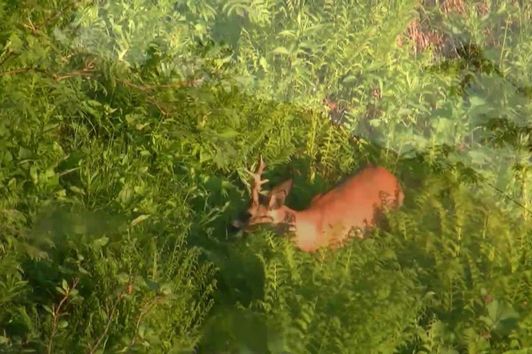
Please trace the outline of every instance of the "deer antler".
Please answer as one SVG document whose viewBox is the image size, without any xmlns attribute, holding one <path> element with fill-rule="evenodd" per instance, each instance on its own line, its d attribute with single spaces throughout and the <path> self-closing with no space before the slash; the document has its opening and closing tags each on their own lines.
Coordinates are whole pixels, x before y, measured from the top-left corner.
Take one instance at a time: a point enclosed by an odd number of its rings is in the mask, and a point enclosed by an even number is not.
<svg viewBox="0 0 532 354">
<path fill-rule="evenodd" d="M 252 201 L 253 205 L 259 205 L 259 198 L 261 186 L 269 181 L 268 179 L 261 179 L 261 176 L 266 166 L 262 158 L 262 156 L 260 156 L 260 160 L 259 165 L 256 172 L 254 173 L 246 169 L 246 172 L 250 174 L 253 178 L 254 179 L 252 187 Z"/>
</svg>

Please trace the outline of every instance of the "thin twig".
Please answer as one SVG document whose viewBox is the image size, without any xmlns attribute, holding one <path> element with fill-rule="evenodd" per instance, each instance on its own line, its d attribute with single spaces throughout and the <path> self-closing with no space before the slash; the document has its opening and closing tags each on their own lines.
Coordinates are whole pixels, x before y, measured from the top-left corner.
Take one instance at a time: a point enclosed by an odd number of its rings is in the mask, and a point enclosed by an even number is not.
<svg viewBox="0 0 532 354">
<path fill-rule="evenodd" d="M 56 81 L 61 81 L 72 77 L 81 76 L 90 77 L 93 71 L 92 67 L 91 69 L 86 67 L 80 70 L 75 70 L 71 72 L 58 74 L 56 73 L 51 73 L 39 68 L 31 67 L 22 67 L 24 68 L 19 68 L 11 70 L 0 72 L 0 76 L 11 76 L 23 73 L 34 72 L 44 74 L 49 76 Z"/>
<path fill-rule="evenodd" d="M 128 348 L 131 348 L 135 343 L 138 336 L 139 328 L 142 321 L 145 315 L 148 313 L 157 305 L 164 299 L 160 296 L 156 296 L 155 298 L 145 304 L 142 308 L 136 323 L 135 334 L 131 340 L 129 345 Z"/>
<path fill-rule="evenodd" d="M 116 300 L 113 305 L 105 327 L 103 332 L 102 333 L 98 338 L 94 344 L 90 347 L 88 353 L 91 354 L 95 353 L 96 351 L 107 334 L 109 330 L 111 324 L 114 318 L 114 314 L 120 301 L 123 297 L 124 295 L 124 291 L 123 291 L 118 294 L 118 295 Z"/>
<path fill-rule="evenodd" d="M 13 57 L 14 53 L 11 49 L 8 48 L 4 53 L 5 53 L 5 55 L 2 59 L 1 56 L 0 54 L 0 66 L 4 65 L 9 59 Z"/>
<path fill-rule="evenodd" d="M 116 80 L 127 86 L 135 88 L 142 91 L 152 91 L 164 88 L 176 88 L 193 87 L 197 86 L 203 82 L 203 78 L 199 78 L 201 79 L 196 79 L 184 80 L 172 83 L 166 84 L 159 84 L 155 85 L 147 84 L 142 84 L 142 85 L 134 83 L 129 80 Z"/>
<path fill-rule="evenodd" d="M 38 72 L 45 72 L 40 69 L 31 67 L 22 67 L 24 68 L 19 68 L 11 70 L 0 72 L 0 76 L 4 76 L 15 75 L 22 73 L 31 72 L 29 71 Z"/>
<path fill-rule="evenodd" d="M 43 28 L 47 29 L 49 28 L 53 28 L 55 24 L 53 22 L 59 19 L 65 18 L 65 13 L 73 8 L 77 5 L 76 1 L 73 1 L 64 8 L 59 11 L 55 12 L 52 16 L 46 18 L 39 24 L 34 24 L 30 18 L 28 18 L 28 22 L 22 25 L 22 26 L 30 31 L 34 35 L 47 35 L 40 29 Z"/>
<path fill-rule="evenodd" d="M 65 293 L 63 297 L 60 301 L 56 308 L 54 305 L 54 309 L 52 313 L 53 320 L 52 321 L 52 328 L 49 340 L 47 346 L 47 352 L 48 354 L 52 353 L 53 345 L 53 339 L 57 333 L 57 329 L 59 321 L 59 319 L 62 315 L 61 311 L 64 305 L 66 306 L 69 296 L 78 284 L 79 280 L 80 279 L 76 278 L 68 289 L 64 289 Z"/>
</svg>

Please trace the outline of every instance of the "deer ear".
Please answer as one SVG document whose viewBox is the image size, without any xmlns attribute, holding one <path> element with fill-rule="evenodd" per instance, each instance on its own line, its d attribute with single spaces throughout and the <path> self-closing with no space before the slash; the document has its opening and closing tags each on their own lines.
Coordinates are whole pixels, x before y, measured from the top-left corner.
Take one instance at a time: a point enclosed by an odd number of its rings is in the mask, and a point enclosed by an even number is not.
<svg viewBox="0 0 532 354">
<path fill-rule="evenodd" d="M 269 209 L 275 209 L 279 208 L 284 205 L 286 197 L 290 191 L 293 183 L 292 178 L 286 181 L 273 188 L 269 194 Z"/>
</svg>

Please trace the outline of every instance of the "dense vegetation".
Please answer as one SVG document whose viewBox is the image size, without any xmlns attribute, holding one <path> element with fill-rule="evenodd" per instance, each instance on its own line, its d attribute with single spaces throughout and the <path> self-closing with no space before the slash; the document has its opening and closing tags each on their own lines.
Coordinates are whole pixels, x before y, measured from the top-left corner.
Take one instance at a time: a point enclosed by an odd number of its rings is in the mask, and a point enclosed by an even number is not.
<svg viewBox="0 0 532 354">
<path fill-rule="evenodd" d="M 532 4 L 515 0 L 463 2 L 288 0 L 102 0 L 3 0 L 0 11 L 0 352 L 73 353 L 133 352 L 212 353 L 526 353 L 532 350 L 532 300 L 531 147 Z M 248 182 L 244 169 L 251 167 L 261 153 L 268 164 L 267 177 L 275 183 L 291 175 L 296 181 L 288 204 L 302 209 L 316 193 L 370 162 L 381 164 L 396 172 L 405 187 L 406 205 L 367 240 L 354 240 L 342 249 L 306 255 L 266 229 L 245 237 L 231 232 L 229 222 L 246 203 Z"/>
</svg>

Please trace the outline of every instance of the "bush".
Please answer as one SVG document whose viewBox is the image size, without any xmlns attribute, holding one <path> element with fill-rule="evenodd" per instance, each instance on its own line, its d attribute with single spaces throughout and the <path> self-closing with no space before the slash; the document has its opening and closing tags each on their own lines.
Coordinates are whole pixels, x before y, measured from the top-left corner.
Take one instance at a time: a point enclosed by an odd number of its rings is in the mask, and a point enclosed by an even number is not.
<svg viewBox="0 0 532 354">
<path fill-rule="evenodd" d="M 530 87 L 530 8 L 516 1 L 466 4 L 459 1 L 433 4 L 408 1 L 353 4 L 349 1 L 133 1 L 52 1 L 36 4 L 30 0 L 0 4 L 0 294 L 0 352 L 295 352 L 398 353 L 480 352 L 522 353 L 532 348 L 530 226 Z M 231 234 L 226 226 L 246 200 L 245 171 L 261 153 L 268 162 L 267 175 L 274 183 L 292 174 L 296 183 L 288 204 L 303 209 L 314 195 L 369 162 L 384 165 L 398 174 L 406 190 L 406 205 L 367 240 L 354 240 L 341 249 L 308 254 L 297 251 L 288 240 L 265 231 L 246 237 Z"/>
</svg>

